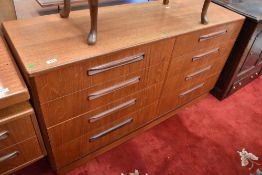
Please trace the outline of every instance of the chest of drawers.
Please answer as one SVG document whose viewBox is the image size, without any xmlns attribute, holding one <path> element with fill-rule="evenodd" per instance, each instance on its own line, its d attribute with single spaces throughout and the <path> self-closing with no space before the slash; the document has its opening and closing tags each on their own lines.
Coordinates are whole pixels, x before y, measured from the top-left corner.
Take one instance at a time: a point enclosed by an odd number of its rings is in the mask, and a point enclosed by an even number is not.
<svg viewBox="0 0 262 175">
<path fill-rule="evenodd" d="M 45 156 L 45 150 L 38 126 L 32 106 L 28 103 L 29 97 L 29 93 L 21 76 L 17 69 L 5 42 L 1 37 L 0 39 L 0 174 L 9 174 L 30 164 L 41 158 Z"/>
<path fill-rule="evenodd" d="M 170 2 L 169 8 L 162 6 L 160 2 L 154 2 L 147 4 L 135 4 L 101 8 L 100 13 L 99 42 L 94 46 L 88 46 L 85 42 L 85 33 L 88 23 L 85 11 L 73 12 L 68 20 L 61 19 L 56 15 L 48 16 L 13 22 L 8 22 L 3 25 L 5 36 L 28 82 L 41 127 L 50 160 L 54 168 L 58 173 L 63 173 L 88 160 L 112 148 L 138 133 L 157 124 L 175 113 L 179 109 L 197 98 L 206 94 L 213 88 L 243 23 L 243 17 L 211 3 L 209 16 L 210 24 L 206 25 L 200 25 L 200 15 L 203 2 L 185 1 Z M 184 15 L 185 21 L 178 20 Z"/>
</svg>

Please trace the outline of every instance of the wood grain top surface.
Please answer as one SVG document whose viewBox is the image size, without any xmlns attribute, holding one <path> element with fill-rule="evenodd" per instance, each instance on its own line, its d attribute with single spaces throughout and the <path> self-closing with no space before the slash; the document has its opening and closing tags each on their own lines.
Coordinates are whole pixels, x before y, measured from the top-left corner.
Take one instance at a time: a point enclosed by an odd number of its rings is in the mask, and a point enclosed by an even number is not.
<svg viewBox="0 0 262 175">
<path fill-rule="evenodd" d="M 16 66 L 12 57 L 9 52 L 6 44 L 2 37 L 1 39 L 0 37 L 0 109 L 10 106 L 14 104 L 26 101 L 29 99 L 29 94 L 26 86 Z"/>
<path fill-rule="evenodd" d="M 71 64 L 127 48 L 133 47 L 137 45 L 144 44 L 163 39 L 173 37 L 197 30 L 245 19 L 241 16 L 215 4 L 211 3 L 208 13 L 210 23 L 207 25 L 200 24 L 200 16 L 203 3 L 203 0 L 176 0 L 170 2 L 169 7 L 162 5 L 162 1 L 136 4 L 131 4 L 108 7 L 103 7 L 99 8 L 98 27 L 98 38 L 96 46 L 88 46 L 86 40 L 90 25 L 89 10 L 83 10 L 72 12 L 69 19 L 62 19 L 58 14 L 38 17 L 17 21 L 5 22 L 3 26 L 6 38 L 11 46 L 15 55 L 25 72 L 29 76 L 35 76 L 45 72 Z"/>
</svg>

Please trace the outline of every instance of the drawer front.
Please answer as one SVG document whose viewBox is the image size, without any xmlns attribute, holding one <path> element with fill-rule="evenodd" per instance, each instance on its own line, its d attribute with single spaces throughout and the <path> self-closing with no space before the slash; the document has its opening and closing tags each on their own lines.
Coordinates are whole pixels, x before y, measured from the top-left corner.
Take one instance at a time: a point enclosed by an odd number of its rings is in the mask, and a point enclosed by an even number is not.
<svg viewBox="0 0 262 175">
<path fill-rule="evenodd" d="M 262 67 L 261 65 L 260 68 L 255 70 L 256 71 L 253 71 L 239 80 L 233 84 L 231 90 L 230 89 L 230 94 L 233 93 L 246 85 L 255 79 L 259 77 L 260 69 Z"/>
<path fill-rule="evenodd" d="M 0 151 L 0 174 L 4 173 L 9 174 L 8 171 L 12 171 L 11 170 L 28 163 L 29 162 L 42 156 L 42 154 L 38 141 L 36 137 L 33 137 L 33 138 L 26 140 L 15 145 L 7 148 Z"/>
<path fill-rule="evenodd" d="M 161 115 L 165 114 L 183 105 L 204 94 L 209 92 L 214 86 L 216 82 L 219 75 L 220 74 L 217 74 L 212 76 L 205 81 L 202 81 L 192 82 L 192 84 L 188 84 L 187 87 L 183 87 L 179 89 L 175 90 L 171 89 L 169 91 L 165 91 L 165 92 L 160 99 L 158 110 L 158 114 Z"/>
<path fill-rule="evenodd" d="M 242 22 L 234 22 L 236 23 L 225 24 L 227 25 L 222 25 L 211 28 L 206 29 L 195 32 L 177 37 L 174 50 L 175 56 L 179 56 L 192 51 L 210 47 L 213 46 L 217 46 L 218 44 L 228 40 L 235 39 L 236 39 L 241 28 L 242 24 Z"/>
<path fill-rule="evenodd" d="M 201 81 L 205 81 L 211 76 L 216 74 L 220 74 L 221 71 L 224 65 L 226 60 L 225 58 L 221 58 L 221 60 L 203 65 L 189 68 L 183 72 L 179 74 L 179 73 L 175 76 L 170 76 L 165 83 L 164 92 L 167 91 L 167 92 L 170 91 L 183 88 L 183 87 L 187 87 L 191 85 L 192 85 L 192 83 Z"/>
<path fill-rule="evenodd" d="M 174 43 L 174 39 L 169 39 L 154 43 L 129 49 L 122 51 L 117 52 L 104 56 L 99 57 L 85 61 L 86 62 L 81 63 L 61 69 L 39 76 L 34 79 L 35 90 L 38 95 L 40 103 L 44 103 L 49 101 L 71 93 L 85 89 L 116 79 L 120 77 L 124 77 L 128 74 L 136 72 L 143 69 L 169 60 L 171 55 Z"/>
<path fill-rule="evenodd" d="M 67 121 L 55 126 L 48 129 L 48 133 L 50 141 L 52 147 L 56 147 L 72 140 L 80 136 L 104 126 L 114 122 L 118 120 L 122 120 L 121 117 L 125 116 L 134 112 L 138 110 L 144 106 L 148 105 L 159 99 L 162 84 L 159 83 L 139 92 L 123 98 L 114 102 L 91 111 L 85 114 Z"/>
<path fill-rule="evenodd" d="M 211 47 L 191 52 L 178 57 L 173 56 L 170 65 L 168 76 L 169 77 L 177 76 L 179 74 L 183 74 L 183 73 L 187 74 L 194 71 L 193 69 L 197 70 L 202 67 L 206 66 L 211 65 L 218 61 L 222 61 L 225 62 L 228 57 L 233 46 L 235 40 L 229 40 L 231 41 L 222 44 L 215 47 Z"/>
<path fill-rule="evenodd" d="M 17 119 L 8 121 L 3 124 L 0 123 L 0 150 L 7 147 L 22 141 L 34 136 L 35 136 L 35 133 L 32 121 L 31 122 L 31 117 L 29 114 L 28 116 L 22 117 L 18 117 Z"/>
<path fill-rule="evenodd" d="M 53 101 L 46 104 L 41 105 L 42 114 L 46 123 L 47 128 L 59 123 L 87 112 L 95 109 L 103 105 L 111 103 L 111 102 L 129 95 L 134 93 L 140 91 L 146 87 L 155 83 L 159 82 L 164 79 L 163 67 L 161 65 L 166 66 L 168 65 L 164 63 L 162 64 L 148 69 L 144 69 L 143 71 L 127 75 L 126 77 L 122 78 L 122 77 L 108 83 L 103 84 L 98 86 L 63 97 Z"/>
<path fill-rule="evenodd" d="M 156 117 L 156 112 L 157 102 L 156 102 L 132 114 L 123 117 L 121 121 L 114 122 L 109 126 L 104 126 L 95 131 L 93 131 L 72 141 L 67 143 L 62 146 L 53 149 L 55 159 L 58 167 L 61 167 L 71 163 L 71 162 L 80 158 L 83 156 L 93 152 L 100 148 L 105 146 L 130 133 L 136 129 L 143 126 L 143 125 L 152 120 Z"/>
</svg>

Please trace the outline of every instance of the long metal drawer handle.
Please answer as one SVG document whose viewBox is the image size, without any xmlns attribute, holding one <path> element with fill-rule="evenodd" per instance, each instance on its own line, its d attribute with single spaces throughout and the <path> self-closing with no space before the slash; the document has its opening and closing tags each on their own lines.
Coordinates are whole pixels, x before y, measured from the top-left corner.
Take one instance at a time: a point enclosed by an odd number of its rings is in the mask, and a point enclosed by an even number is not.
<svg viewBox="0 0 262 175">
<path fill-rule="evenodd" d="M 106 130 L 98 134 L 91 137 L 90 137 L 89 141 L 91 142 L 96 140 L 97 139 L 106 135 L 122 127 L 124 127 L 124 126 L 129 124 L 133 122 L 133 119 L 131 118 L 114 126 L 113 127 Z"/>
<path fill-rule="evenodd" d="M 1 132 L 0 133 L 0 141 L 6 139 L 8 136 L 9 132 L 6 130 Z"/>
<path fill-rule="evenodd" d="M 218 37 L 225 34 L 226 32 L 227 34 L 227 30 L 225 30 L 227 29 L 216 32 L 205 35 L 199 37 L 199 42 L 205 41 L 210 39 Z"/>
<path fill-rule="evenodd" d="M 192 58 L 192 62 L 197 61 L 203 58 L 212 54 L 214 54 L 218 53 L 220 49 L 218 48 L 214 48 L 216 49 L 213 49 L 209 51 L 199 55 L 197 55 Z"/>
<path fill-rule="evenodd" d="M 206 67 L 193 73 L 186 76 L 185 79 L 186 80 L 190 80 L 196 76 L 200 75 L 201 74 L 206 71 L 210 70 L 212 66 L 210 65 Z"/>
<path fill-rule="evenodd" d="M 202 83 L 198 85 L 178 95 L 181 97 L 186 95 L 202 87 L 203 87 L 204 83 Z"/>
<path fill-rule="evenodd" d="M 13 152 L 8 154 L 4 156 L 0 157 L 0 163 L 13 158 L 17 157 L 19 155 L 19 151 L 15 151 Z"/>
<path fill-rule="evenodd" d="M 144 53 L 140 53 L 142 54 L 134 55 L 136 56 L 127 57 L 123 59 L 118 60 L 98 66 L 91 68 L 88 70 L 88 75 L 94 75 L 111 69 L 125 65 L 135 62 L 140 61 L 144 59 Z"/>
<path fill-rule="evenodd" d="M 112 108 L 96 115 L 90 118 L 89 117 L 89 122 L 91 123 L 96 122 L 96 121 L 101 119 L 115 112 L 126 108 L 130 106 L 135 104 L 136 103 L 136 99 L 132 99 L 128 101 Z"/>
<path fill-rule="evenodd" d="M 140 76 L 138 76 L 136 77 L 131 79 L 118 84 L 112 86 L 98 91 L 88 95 L 88 99 L 91 100 L 93 100 L 97 98 L 105 95 L 115 91 L 131 85 L 139 82 L 140 80 Z"/>
</svg>

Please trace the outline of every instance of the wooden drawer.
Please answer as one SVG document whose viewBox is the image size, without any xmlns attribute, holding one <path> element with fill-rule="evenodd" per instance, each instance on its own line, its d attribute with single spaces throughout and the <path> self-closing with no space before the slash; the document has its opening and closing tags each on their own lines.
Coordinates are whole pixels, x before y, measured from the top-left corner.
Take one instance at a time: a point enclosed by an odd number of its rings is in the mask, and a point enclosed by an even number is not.
<svg viewBox="0 0 262 175">
<path fill-rule="evenodd" d="M 206 81 L 200 80 L 202 81 L 192 81 L 192 83 L 184 87 L 175 89 L 170 88 L 170 90 L 166 91 L 164 91 L 164 93 L 160 99 L 158 110 L 158 114 L 161 115 L 165 114 L 181 106 L 181 105 L 185 104 L 198 97 L 210 91 L 214 86 L 216 82 L 219 75 L 220 74 L 215 74 L 207 79 Z"/>
<path fill-rule="evenodd" d="M 55 147 L 61 145 L 82 135 L 92 131 L 109 124 L 117 120 L 121 119 L 121 117 L 125 116 L 138 110 L 144 106 L 148 105 L 159 99 L 162 83 L 157 84 L 152 86 L 146 89 L 111 103 L 108 105 L 103 106 L 78 117 L 72 118 L 72 119 L 50 128 L 48 130 L 49 139 L 52 147 Z"/>
<path fill-rule="evenodd" d="M 174 48 L 174 52 L 176 57 L 192 51 L 201 49 L 205 48 L 209 48 L 213 46 L 217 46 L 225 41 L 236 39 L 243 23 L 237 22 L 234 23 L 231 23 L 214 27 L 202 30 L 179 36 L 176 39 L 175 47 Z"/>
<path fill-rule="evenodd" d="M 156 102 L 138 111 L 123 117 L 121 120 L 110 124 L 110 126 L 104 124 L 103 127 L 89 133 L 74 140 L 54 149 L 53 148 L 54 156 L 56 163 L 56 167 L 61 167 L 66 165 L 82 157 L 83 156 L 95 151 L 102 147 L 107 145 L 126 135 L 136 129 L 143 126 L 143 125 L 152 120 L 156 117 L 156 109 L 158 102 Z"/>
<path fill-rule="evenodd" d="M 28 116 L 22 117 L 16 117 L 15 119 L 11 119 L 4 122 L 0 122 L 0 150 L 4 148 L 12 145 L 27 139 L 31 137 L 35 136 L 35 133 L 32 121 L 31 122 L 31 117 L 29 114 Z"/>
<path fill-rule="evenodd" d="M 132 74 L 127 75 L 126 77 L 122 77 L 110 82 L 107 82 L 101 85 L 94 87 L 57 99 L 46 104 L 41 105 L 42 114 L 44 118 L 47 128 L 69 119 L 77 116 L 104 105 L 110 103 L 115 100 L 119 99 L 139 91 L 143 89 L 164 79 L 165 73 L 163 70 L 168 65 L 164 63 Z"/>
<path fill-rule="evenodd" d="M 227 42 L 219 45 L 215 47 L 210 47 L 203 49 L 191 52 L 178 57 L 173 56 L 170 65 L 168 73 L 168 77 L 173 77 L 182 74 L 189 74 L 194 72 L 198 70 L 202 67 L 203 67 L 214 64 L 215 62 L 220 61 L 225 62 L 233 46 L 235 40 L 231 40 Z"/>
<path fill-rule="evenodd" d="M 50 72 L 34 78 L 35 91 L 37 92 L 40 103 L 44 103 L 57 98 L 80 90 L 89 88 L 97 85 L 103 83 L 122 77 L 124 77 L 128 74 L 136 72 L 146 67 L 149 67 L 169 60 L 171 55 L 174 43 L 174 39 L 168 39 L 160 41 L 154 43 L 132 48 L 109 54 L 109 55 L 94 58 L 65 68 Z"/>
<path fill-rule="evenodd" d="M 260 66 L 259 69 L 254 70 L 250 73 L 240 79 L 234 83 L 233 84 L 230 91 L 230 94 L 233 93 L 243 87 L 250 82 L 259 77 L 259 74 L 262 66 Z"/>
<path fill-rule="evenodd" d="M 13 169 L 18 169 L 28 164 L 36 159 L 39 159 L 39 157 L 42 157 L 42 153 L 37 139 L 38 138 L 34 137 L 30 139 L 29 139 L 12 146 L 2 150 L 0 150 L 0 174 L 10 174 L 11 171 L 13 171 Z"/>
<path fill-rule="evenodd" d="M 221 58 L 218 61 L 202 65 L 193 67 L 190 67 L 182 72 L 181 73 L 177 72 L 177 75 L 170 76 L 165 83 L 165 86 L 163 91 L 170 91 L 183 88 L 183 87 L 187 87 L 191 85 L 192 85 L 192 83 L 201 81 L 205 81 L 211 76 L 215 74 L 220 74 L 221 71 L 225 63 L 226 59 L 227 58 Z"/>
</svg>

